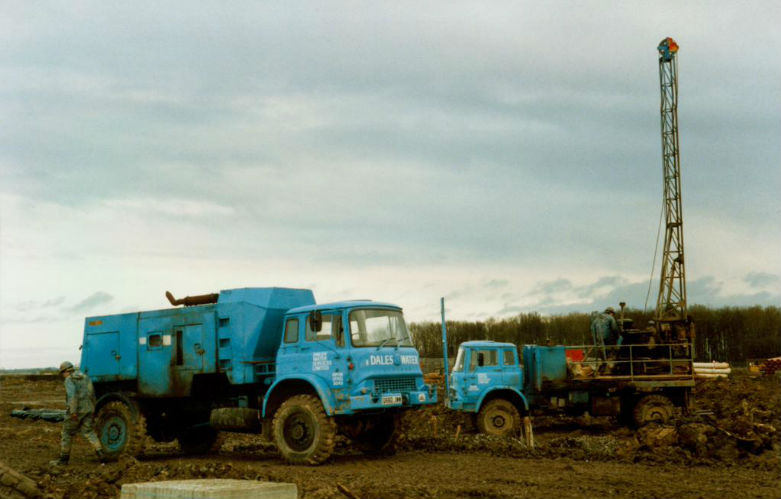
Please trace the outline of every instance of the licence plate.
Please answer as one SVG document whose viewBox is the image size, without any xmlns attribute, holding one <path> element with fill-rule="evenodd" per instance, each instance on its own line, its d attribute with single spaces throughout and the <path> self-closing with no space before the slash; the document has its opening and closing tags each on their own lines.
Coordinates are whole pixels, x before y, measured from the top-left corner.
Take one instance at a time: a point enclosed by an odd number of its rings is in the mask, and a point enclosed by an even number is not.
<svg viewBox="0 0 781 499">
<path fill-rule="evenodd" d="M 382 398 L 382 405 L 398 405 L 402 404 L 402 396 L 399 394 L 395 394 L 391 395 L 384 395 Z"/>
</svg>

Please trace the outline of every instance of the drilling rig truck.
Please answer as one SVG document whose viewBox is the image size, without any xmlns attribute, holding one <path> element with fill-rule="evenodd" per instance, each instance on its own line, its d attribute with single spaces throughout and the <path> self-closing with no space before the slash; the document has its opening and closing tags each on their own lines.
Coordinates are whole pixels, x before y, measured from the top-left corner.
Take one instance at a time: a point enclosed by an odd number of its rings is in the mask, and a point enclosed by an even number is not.
<svg viewBox="0 0 781 499">
<path fill-rule="evenodd" d="M 451 409 L 475 413 L 478 428 L 487 434 L 508 435 L 519 431 L 521 418 L 534 409 L 550 408 L 594 415 L 621 416 L 623 420 L 639 425 L 654 421 L 663 423 L 670 420 L 676 407 L 687 409 L 694 384 L 693 361 L 694 324 L 686 311 L 686 300 L 677 108 L 678 94 L 677 43 L 669 37 L 662 40 L 658 46 L 661 105 L 661 128 L 663 167 L 663 206 L 665 233 L 660 283 L 654 320 L 644 329 L 634 329 L 631 319 L 625 319 L 621 303 L 621 318 L 616 325 L 620 332 L 620 341 L 608 346 L 595 335 L 595 344 L 582 346 L 550 346 L 524 345 L 520 353 L 514 344 L 471 340 L 460 345 L 454 369 L 448 380 L 447 404 Z"/>
</svg>

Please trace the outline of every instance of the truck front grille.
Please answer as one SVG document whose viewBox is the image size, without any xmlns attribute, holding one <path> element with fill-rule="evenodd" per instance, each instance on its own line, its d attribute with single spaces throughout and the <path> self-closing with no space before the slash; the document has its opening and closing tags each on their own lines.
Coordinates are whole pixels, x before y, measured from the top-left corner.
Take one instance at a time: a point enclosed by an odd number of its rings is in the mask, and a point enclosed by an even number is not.
<svg viewBox="0 0 781 499">
<path fill-rule="evenodd" d="M 414 376 L 403 376 L 405 377 L 383 378 L 376 378 L 374 381 L 374 394 L 395 393 L 415 391 L 417 387 Z"/>
</svg>

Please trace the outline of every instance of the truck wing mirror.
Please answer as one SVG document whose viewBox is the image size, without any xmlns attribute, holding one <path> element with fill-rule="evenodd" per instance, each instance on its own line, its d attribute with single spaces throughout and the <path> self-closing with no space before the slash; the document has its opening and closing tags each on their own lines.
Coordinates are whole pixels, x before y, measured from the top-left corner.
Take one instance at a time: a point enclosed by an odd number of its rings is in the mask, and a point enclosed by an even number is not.
<svg viewBox="0 0 781 499">
<path fill-rule="evenodd" d="M 320 332 L 322 329 L 322 315 L 321 311 L 317 310 L 311 312 L 309 316 L 309 327 L 311 331 L 316 332 Z"/>
</svg>

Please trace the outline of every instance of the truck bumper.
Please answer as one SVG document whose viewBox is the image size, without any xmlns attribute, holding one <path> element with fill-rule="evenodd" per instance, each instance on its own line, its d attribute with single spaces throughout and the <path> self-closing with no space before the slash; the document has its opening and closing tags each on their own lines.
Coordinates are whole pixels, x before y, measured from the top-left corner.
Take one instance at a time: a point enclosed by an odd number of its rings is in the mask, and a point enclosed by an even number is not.
<svg viewBox="0 0 781 499">
<path fill-rule="evenodd" d="M 350 397 L 349 408 L 344 408 L 347 410 L 337 412 L 348 413 L 356 411 L 385 409 L 394 408 L 412 408 L 437 403 L 437 394 L 436 387 L 431 391 L 416 391 L 400 393 L 386 393 L 379 395 L 371 394 L 352 396 Z"/>
<path fill-rule="evenodd" d="M 456 399 L 448 399 L 446 404 L 449 409 L 454 410 L 468 412 L 475 412 L 475 403 L 466 403 L 465 401 Z"/>
</svg>

